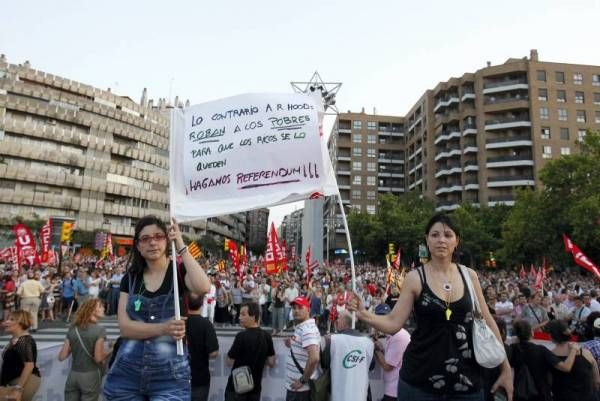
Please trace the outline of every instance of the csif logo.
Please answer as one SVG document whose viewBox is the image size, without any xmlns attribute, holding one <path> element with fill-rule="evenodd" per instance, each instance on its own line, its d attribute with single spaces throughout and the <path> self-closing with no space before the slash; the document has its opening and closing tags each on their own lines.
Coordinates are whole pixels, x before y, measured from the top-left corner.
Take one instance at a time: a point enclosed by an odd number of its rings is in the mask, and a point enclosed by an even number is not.
<svg viewBox="0 0 600 401">
<path fill-rule="evenodd" d="M 361 350 L 356 349 L 351 351 L 343 357 L 343 366 L 345 369 L 349 369 L 353 368 L 366 359 L 366 358 Z"/>
</svg>

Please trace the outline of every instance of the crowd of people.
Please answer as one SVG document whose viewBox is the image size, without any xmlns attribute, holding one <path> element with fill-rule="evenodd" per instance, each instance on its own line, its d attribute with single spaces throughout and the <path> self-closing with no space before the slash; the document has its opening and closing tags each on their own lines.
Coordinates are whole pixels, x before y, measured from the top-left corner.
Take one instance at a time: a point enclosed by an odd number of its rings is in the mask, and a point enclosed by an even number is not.
<svg viewBox="0 0 600 401">
<path fill-rule="evenodd" d="M 40 320 L 64 319 L 71 324 L 58 359 L 74 358 L 65 389 L 65 400 L 92 400 L 103 394 L 106 400 L 157 399 L 167 393 L 171 399 L 207 400 L 210 387 L 209 359 L 216 357 L 220 349 L 214 326 L 238 326 L 242 327 L 225 359 L 232 369 L 225 393 L 225 400 L 259 400 L 263 368 L 275 365 L 273 338 L 282 337 L 290 350 L 286 358 L 286 400 L 309 400 L 322 372 L 328 372 L 331 387 L 345 390 L 330 392 L 331 400 L 366 400 L 370 395 L 368 372 L 376 363 L 383 369 L 385 400 L 501 400 L 503 395 L 516 400 L 596 400 L 600 383 L 600 305 L 598 281 L 577 272 L 551 272 L 538 287 L 535 278 L 521 275 L 517 270 L 463 270 L 452 260 L 461 235 L 448 215 L 435 215 L 424 233 L 430 255 L 428 262 L 408 270 L 401 287 L 389 283 L 386 267 L 366 264 L 356 265 L 356 286 L 353 292 L 350 269 L 343 263 L 324 264 L 314 269 L 308 277 L 304 268 L 290 263 L 289 270 L 267 276 L 263 268 L 248 267 L 240 276 L 229 262 L 223 269 L 215 258 L 194 259 L 188 252 L 176 223 L 169 227 L 152 216 L 140 220 L 136 229 L 131 255 L 100 263 L 93 257 L 64 262 L 60 271 L 44 265 L 17 269 L 5 264 L 1 286 L 3 329 L 12 339 L 4 350 L 0 382 L 0 398 L 4 394 L 18 400 L 31 400 L 41 382 L 36 363 L 36 344 L 30 332 L 36 333 Z M 483 369 L 475 362 L 471 340 L 472 302 L 466 282 L 473 282 L 474 292 L 487 325 L 506 346 L 506 360 L 494 370 Z M 177 270 L 181 309 L 188 319 L 179 321 L 174 319 L 173 275 L 168 240 L 175 241 L 181 267 Z M 106 333 L 98 321 L 106 315 L 118 315 L 121 338 L 115 345 L 106 341 Z M 358 349 L 348 364 L 353 367 L 340 371 L 334 361 Z M 186 339 L 185 356 L 178 355 L 176 341 Z M 349 312 L 356 312 L 356 323 Z"/>
</svg>

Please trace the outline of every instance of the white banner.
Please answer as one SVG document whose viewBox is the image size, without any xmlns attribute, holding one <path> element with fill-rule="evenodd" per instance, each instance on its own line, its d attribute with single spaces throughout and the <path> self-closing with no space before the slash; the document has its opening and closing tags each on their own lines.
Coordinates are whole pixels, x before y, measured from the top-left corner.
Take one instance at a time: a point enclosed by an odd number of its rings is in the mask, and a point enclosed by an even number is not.
<svg viewBox="0 0 600 401">
<path fill-rule="evenodd" d="M 33 401 L 64 401 L 64 387 L 70 367 L 71 358 L 62 362 L 58 361 L 57 356 L 62 346 L 54 346 L 38 351 L 38 364 L 42 377 L 42 383 Z M 289 348 L 285 347 L 283 339 L 279 338 L 273 339 L 277 360 L 275 368 L 265 367 L 263 376 L 261 397 L 261 401 L 284 401 L 286 393 L 285 388 L 285 376 L 286 358 L 289 353 Z M 209 401 L 222 401 L 229 374 L 231 369 L 224 364 L 225 357 L 233 342 L 234 337 L 225 337 L 221 336 L 218 338 L 219 344 L 219 356 L 215 359 L 210 361 L 211 383 Z M 377 364 L 375 370 L 370 373 L 370 384 L 374 401 L 383 398 L 383 378 L 381 368 Z"/>
<path fill-rule="evenodd" d="M 324 195 L 333 195 L 338 193 L 335 179 L 322 129 L 322 107 L 315 98 L 304 94 L 246 94 L 214 101 L 181 109 L 171 109 L 170 161 L 170 202 L 171 214 L 181 222 L 233 213 L 307 199 L 317 193 Z"/>
</svg>

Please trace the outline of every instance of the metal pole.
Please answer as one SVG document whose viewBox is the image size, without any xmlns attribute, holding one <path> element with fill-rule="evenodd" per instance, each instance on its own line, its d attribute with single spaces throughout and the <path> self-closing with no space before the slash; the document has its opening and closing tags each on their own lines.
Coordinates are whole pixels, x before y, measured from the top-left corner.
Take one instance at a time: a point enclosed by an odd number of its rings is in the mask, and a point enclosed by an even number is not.
<svg viewBox="0 0 600 401">
<path fill-rule="evenodd" d="M 173 272 L 173 290 L 175 314 L 175 320 L 181 320 L 179 298 L 178 282 L 177 267 L 177 263 L 176 259 L 177 255 L 175 241 L 171 241 L 171 249 Z M 177 341 L 177 355 L 184 356 L 183 342 L 181 339 Z"/>
<path fill-rule="evenodd" d="M 351 279 L 352 285 L 352 291 L 356 294 L 356 277 L 352 245 L 345 212 L 341 197 L 338 192 L 337 196 L 338 202 L 342 216 L 348 247 L 349 252 L 350 256 L 351 269 L 352 281 Z M 356 313 L 352 311 L 352 328 L 355 329 L 356 317 Z"/>
</svg>

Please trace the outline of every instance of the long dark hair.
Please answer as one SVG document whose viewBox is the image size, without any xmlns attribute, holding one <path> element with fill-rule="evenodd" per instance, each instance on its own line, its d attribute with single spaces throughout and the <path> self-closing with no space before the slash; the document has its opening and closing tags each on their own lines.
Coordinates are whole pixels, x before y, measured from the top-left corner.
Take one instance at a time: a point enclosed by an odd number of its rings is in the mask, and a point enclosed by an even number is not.
<svg viewBox="0 0 600 401">
<path fill-rule="evenodd" d="M 450 216 L 445 213 L 441 212 L 434 215 L 428 222 L 425 228 L 425 236 L 427 237 L 432 228 L 436 223 L 440 223 L 445 226 L 446 226 L 452 230 L 459 241 L 459 245 L 461 238 L 459 228 L 454 222 Z M 455 262 L 458 262 L 458 245 L 452 256 L 452 260 Z M 427 249 L 430 258 L 431 253 L 427 247 Z"/>
<path fill-rule="evenodd" d="M 132 251 L 127 262 L 127 272 L 132 275 L 142 274 L 147 265 L 146 261 L 137 248 L 140 233 L 146 226 L 155 225 L 159 227 L 164 233 L 166 235 L 168 234 L 167 227 L 165 223 L 157 217 L 153 215 L 148 215 L 141 218 L 136 225 L 134 234 Z M 167 243 L 166 252 L 168 257 L 170 254 L 170 248 Z"/>
</svg>

